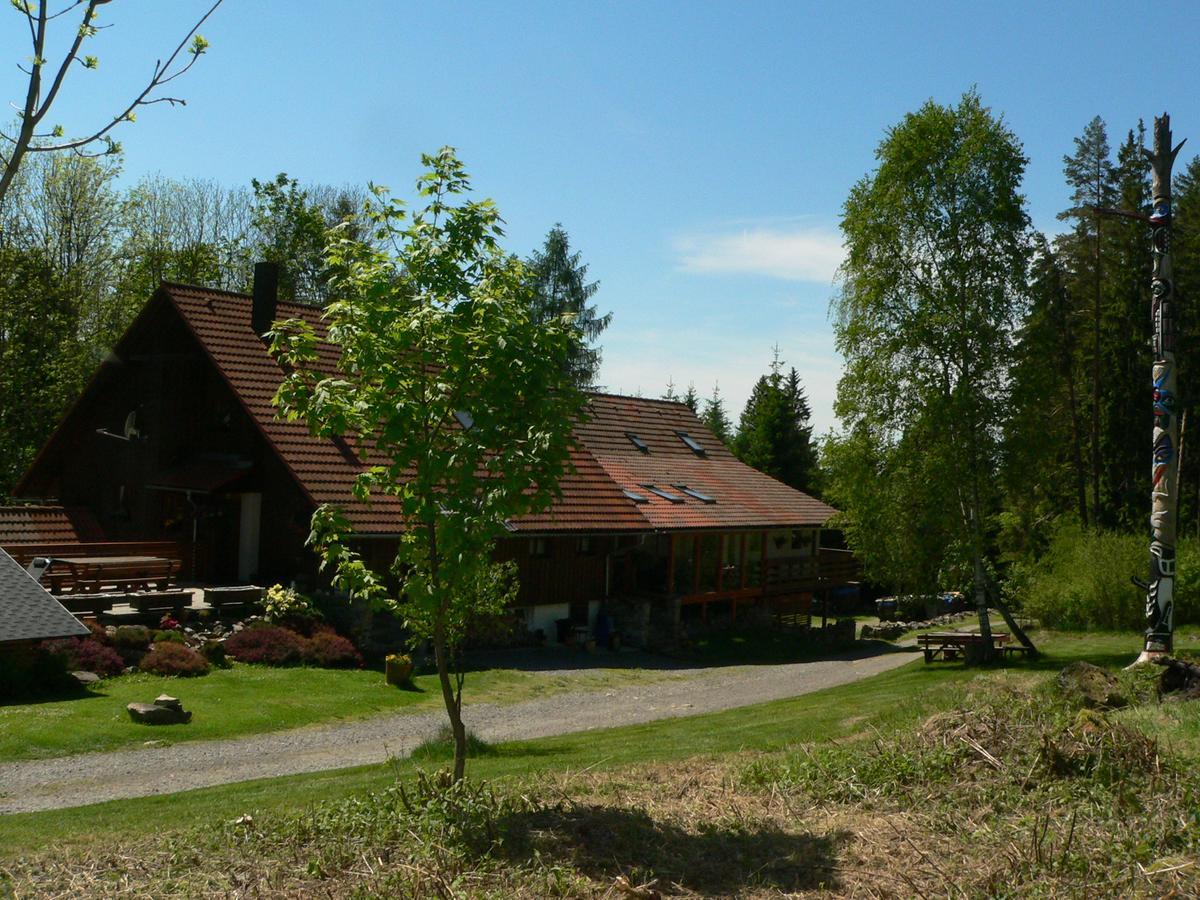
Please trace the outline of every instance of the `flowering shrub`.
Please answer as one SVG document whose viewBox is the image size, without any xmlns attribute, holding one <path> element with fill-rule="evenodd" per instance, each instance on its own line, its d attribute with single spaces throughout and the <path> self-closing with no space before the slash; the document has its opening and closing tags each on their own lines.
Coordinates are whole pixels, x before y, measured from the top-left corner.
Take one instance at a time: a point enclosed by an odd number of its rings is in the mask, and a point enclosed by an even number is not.
<svg viewBox="0 0 1200 900">
<path fill-rule="evenodd" d="M 181 627 L 179 621 L 174 618 L 169 614 L 165 614 L 160 621 L 159 626 L 160 630 L 177 630 Z"/>
<path fill-rule="evenodd" d="M 140 667 L 143 671 L 169 676 L 196 676 L 206 674 L 209 668 L 208 660 L 187 646 L 171 641 L 155 644 L 150 652 L 141 660 Z"/>
<path fill-rule="evenodd" d="M 305 661 L 311 665 L 327 668 L 356 668 L 361 666 L 363 661 L 361 656 L 350 640 L 327 628 L 315 633 L 307 643 Z"/>
<path fill-rule="evenodd" d="M 310 599 L 291 588 L 285 588 L 277 584 L 268 589 L 262 603 L 265 618 L 273 624 L 286 624 L 293 628 L 307 632 L 311 629 L 313 624 L 322 618 L 321 614 L 313 605 Z"/>
<path fill-rule="evenodd" d="M 307 641 L 295 632 L 279 626 L 263 626 L 245 629 L 230 636 L 225 643 L 226 654 L 236 660 L 246 663 L 257 663 L 276 666 L 296 665 L 304 659 Z"/>
</svg>

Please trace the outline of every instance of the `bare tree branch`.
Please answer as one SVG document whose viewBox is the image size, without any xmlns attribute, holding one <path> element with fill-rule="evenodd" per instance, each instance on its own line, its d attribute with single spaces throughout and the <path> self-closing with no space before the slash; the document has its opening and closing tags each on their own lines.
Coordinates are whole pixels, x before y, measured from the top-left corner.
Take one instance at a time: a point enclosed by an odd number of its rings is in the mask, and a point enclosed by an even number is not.
<svg viewBox="0 0 1200 900">
<path fill-rule="evenodd" d="M 45 138 L 62 137 L 62 130 L 57 127 L 48 132 L 35 132 L 35 128 L 44 118 L 56 100 L 73 62 L 92 69 L 96 60 L 79 56 L 81 45 L 99 29 L 94 23 L 97 6 L 110 0 L 73 0 L 53 15 L 48 12 L 48 3 L 43 0 L 35 8 L 31 2 L 17 7 L 28 21 L 33 49 L 33 65 L 28 69 L 17 66 L 30 77 L 24 104 L 18 111 L 20 127 L 15 137 L 0 131 L 0 138 L 12 145 L 9 156 L 0 155 L 3 170 L 0 174 L 0 204 L 4 199 L 26 153 L 72 151 L 82 155 L 97 156 L 117 152 L 120 146 L 107 135 L 120 123 L 133 120 L 136 108 L 164 102 L 172 106 L 187 104 L 181 97 L 150 97 L 153 92 L 189 71 L 208 45 L 196 33 L 223 2 L 218 0 L 195 23 L 164 62 L 156 59 L 152 75 L 146 85 L 129 104 L 106 124 L 85 136 L 58 143 L 42 143 Z M 58 66 L 46 96 L 42 99 L 42 83 L 48 22 L 80 7 L 85 6 L 78 29 L 69 49 Z M 107 144 L 102 152 L 82 154 L 82 149 L 101 140 Z M 171 71 L 177 59 L 190 46 L 191 59 L 175 71 Z"/>
</svg>

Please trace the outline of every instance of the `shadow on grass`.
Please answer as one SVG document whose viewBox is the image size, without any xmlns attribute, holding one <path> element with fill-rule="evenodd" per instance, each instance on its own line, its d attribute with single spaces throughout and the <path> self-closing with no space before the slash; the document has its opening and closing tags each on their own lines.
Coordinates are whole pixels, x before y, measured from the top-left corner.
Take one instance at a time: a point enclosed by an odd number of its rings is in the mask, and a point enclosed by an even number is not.
<svg viewBox="0 0 1200 900">
<path fill-rule="evenodd" d="M 877 640 L 856 641 L 844 646 L 818 645 L 793 634 L 734 634 L 695 641 L 690 647 L 670 652 L 655 653 L 639 650 L 600 650 L 590 653 L 583 650 L 556 646 L 470 652 L 463 661 L 464 670 L 469 672 L 493 669 L 508 669 L 529 672 L 620 669 L 679 671 L 701 668 L 784 664 L 836 660 L 850 661 L 889 653 L 912 652 L 913 648 Z"/>
<path fill-rule="evenodd" d="M 67 686 L 58 690 L 45 691 L 17 696 L 6 696 L 0 695 L 0 708 L 12 706 L 26 706 L 49 703 L 55 703 L 67 701 L 82 701 L 92 699 L 101 699 L 109 697 L 103 690 L 95 686 L 88 688 L 76 684 L 75 686 Z"/>
<path fill-rule="evenodd" d="M 517 814 L 506 818 L 503 827 L 508 839 L 499 852 L 522 863 L 535 853 L 546 861 L 569 865 L 596 881 L 609 883 L 622 874 L 636 884 L 657 879 L 662 887 L 673 883 L 704 896 L 728 896 L 753 888 L 787 892 L 817 889 L 838 890 L 838 854 L 850 840 L 849 832 L 837 832 L 826 835 L 790 834 L 773 826 L 747 825 L 728 828 L 703 823 L 695 833 L 670 822 L 658 821 L 643 810 L 574 804 L 561 808 Z"/>
</svg>

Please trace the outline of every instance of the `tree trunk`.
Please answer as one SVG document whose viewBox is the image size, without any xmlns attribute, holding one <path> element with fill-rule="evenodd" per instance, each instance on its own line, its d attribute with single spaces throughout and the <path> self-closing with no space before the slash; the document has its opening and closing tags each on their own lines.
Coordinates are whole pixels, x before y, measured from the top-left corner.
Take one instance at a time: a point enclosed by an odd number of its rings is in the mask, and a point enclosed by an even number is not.
<svg viewBox="0 0 1200 900">
<path fill-rule="evenodd" d="M 444 626 L 440 622 L 435 630 L 434 643 L 435 657 L 441 689 L 454 740 L 455 748 L 453 778 L 455 782 L 461 781 L 465 774 L 466 756 L 466 732 L 461 715 L 461 692 L 456 693 L 450 677 L 449 655 Z"/>
<path fill-rule="evenodd" d="M 1154 123 L 1154 148 L 1152 152 L 1143 150 L 1152 165 L 1153 210 L 1151 215 L 1153 264 L 1152 281 L 1152 315 L 1154 358 L 1152 369 L 1154 426 L 1153 443 L 1150 562 L 1146 601 L 1147 630 L 1139 662 L 1166 655 L 1173 650 L 1174 591 L 1179 469 L 1179 423 L 1176 411 L 1177 384 L 1175 351 L 1176 347 L 1175 319 L 1176 315 L 1171 253 L 1171 172 L 1174 160 L 1182 144 L 1172 149 L 1169 116 L 1165 114 Z"/>
<path fill-rule="evenodd" d="M 1069 396 L 1069 407 L 1071 411 L 1072 444 L 1078 512 L 1083 529 L 1088 529 L 1089 519 L 1086 492 L 1086 478 L 1082 455 L 1082 440 L 1074 379 L 1073 374 L 1069 370 L 1066 374 Z"/>
</svg>

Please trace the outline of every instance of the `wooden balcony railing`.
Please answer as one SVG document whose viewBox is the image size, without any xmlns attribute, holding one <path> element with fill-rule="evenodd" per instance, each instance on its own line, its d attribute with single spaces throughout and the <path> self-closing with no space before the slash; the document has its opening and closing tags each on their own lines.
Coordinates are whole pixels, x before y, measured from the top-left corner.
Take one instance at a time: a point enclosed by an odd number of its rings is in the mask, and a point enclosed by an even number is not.
<svg viewBox="0 0 1200 900">
<path fill-rule="evenodd" d="M 826 548 L 820 548 L 819 552 L 820 570 L 820 575 L 823 586 L 835 586 L 858 582 L 861 578 L 861 565 L 851 551 Z"/>
</svg>

